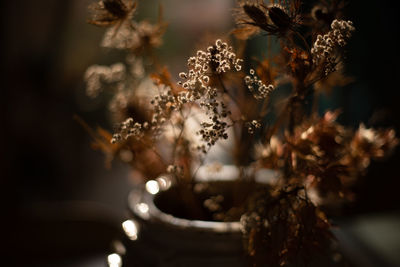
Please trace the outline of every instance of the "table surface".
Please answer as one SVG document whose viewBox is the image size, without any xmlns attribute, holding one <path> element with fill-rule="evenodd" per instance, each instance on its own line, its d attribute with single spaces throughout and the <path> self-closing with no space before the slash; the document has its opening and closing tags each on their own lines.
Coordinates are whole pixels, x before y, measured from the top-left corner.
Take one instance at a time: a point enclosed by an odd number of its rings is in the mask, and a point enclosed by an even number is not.
<svg viewBox="0 0 400 267">
<path fill-rule="evenodd" d="M 391 267 L 400 266 L 400 213 L 390 213 L 388 214 L 373 214 L 360 216 L 339 222 L 340 228 L 335 229 L 335 232 L 343 250 L 346 258 L 351 259 L 353 266 L 372 267 L 378 266 L 381 267 Z M 66 267 L 95 267 L 107 266 L 106 261 L 106 254 L 89 257 L 65 263 L 57 266 Z"/>
</svg>

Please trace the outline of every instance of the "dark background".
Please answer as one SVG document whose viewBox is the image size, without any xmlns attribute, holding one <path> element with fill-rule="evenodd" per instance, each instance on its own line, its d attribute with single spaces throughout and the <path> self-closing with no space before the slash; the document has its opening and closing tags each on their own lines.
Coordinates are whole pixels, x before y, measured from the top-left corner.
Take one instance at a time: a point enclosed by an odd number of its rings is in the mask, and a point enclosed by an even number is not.
<svg viewBox="0 0 400 267">
<path fill-rule="evenodd" d="M 2 34 L 1 65 L 1 168 L 1 215 L 4 243 L 7 249 L 3 250 L 9 258 L 22 263 L 32 262 L 42 264 L 81 257 L 83 251 L 87 255 L 105 254 L 117 232 L 118 224 L 125 216 L 125 199 L 130 187 L 127 168 L 117 162 L 110 171 L 103 168 L 103 155 L 90 149 L 90 137 L 73 119 L 74 113 L 83 118 L 92 126 L 110 127 L 105 110 L 105 103 L 100 100 L 92 101 L 84 96 L 83 73 L 88 66 L 98 62 L 104 52 L 98 45 L 103 31 L 85 23 L 87 14 L 86 7 L 90 1 L 24 1 L 18 0 L 2 2 L 1 30 Z M 399 134 L 400 94 L 398 78 L 400 74 L 398 44 L 399 29 L 396 25 L 397 11 L 388 0 L 371 5 L 360 1 L 349 1 L 348 16 L 354 23 L 357 30 L 348 48 L 348 73 L 356 78 L 355 83 L 338 90 L 326 106 L 343 108 L 342 122 L 355 127 L 362 120 L 369 126 L 393 126 Z M 387 162 L 373 163 L 363 183 L 357 188 L 358 200 L 345 211 L 350 215 L 389 212 L 398 212 L 400 200 L 399 185 L 399 148 Z M 175 32 L 170 30 L 166 37 L 172 57 L 179 52 Z M 154 1 L 149 1 L 141 15 L 146 15 L 146 10 L 154 8 Z M 196 40 L 195 36 L 179 37 L 187 39 L 188 47 Z M 172 5 L 180 2 L 175 0 L 164 5 Z M 161 55 L 167 58 L 168 50 Z"/>
</svg>

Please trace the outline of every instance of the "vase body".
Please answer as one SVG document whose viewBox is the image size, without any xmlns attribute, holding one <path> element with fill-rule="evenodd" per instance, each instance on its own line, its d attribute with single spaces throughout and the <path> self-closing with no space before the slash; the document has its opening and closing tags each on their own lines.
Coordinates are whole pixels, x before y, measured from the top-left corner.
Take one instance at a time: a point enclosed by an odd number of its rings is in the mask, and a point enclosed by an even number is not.
<svg viewBox="0 0 400 267">
<path fill-rule="evenodd" d="M 137 237 L 132 240 L 126 239 L 124 245 L 126 248 L 126 252 L 122 259 L 122 266 L 161 266 L 165 267 L 174 266 L 186 266 L 197 267 L 208 266 L 215 267 L 227 266 L 238 267 L 247 266 L 246 258 L 242 243 L 242 239 L 239 222 L 221 222 L 190 220 L 175 217 L 169 214 L 162 212 L 154 203 L 154 195 L 149 193 L 144 189 L 135 189 L 130 194 L 128 198 L 129 208 L 131 212 L 133 221 L 137 230 Z"/>
<path fill-rule="evenodd" d="M 158 183 L 156 190 L 150 186 L 144 185 L 138 186 L 131 191 L 128 197 L 128 207 L 130 214 L 130 219 L 122 223 L 124 234 L 118 246 L 114 245 L 114 253 L 109 255 L 108 262 L 110 267 L 134 267 L 138 266 L 153 267 L 201 267 L 205 266 L 210 267 L 240 267 L 251 266 L 249 257 L 245 252 L 240 221 L 227 222 L 191 220 L 184 216 L 174 216 L 175 212 L 167 208 L 164 204 L 174 200 L 182 204 L 181 198 L 172 189 L 158 187 L 164 183 Z M 210 184 L 213 189 L 219 186 L 217 192 L 229 198 L 229 193 L 236 195 L 236 191 L 232 190 L 233 180 L 240 187 L 250 183 L 238 184 L 236 179 L 239 175 L 238 170 L 226 165 L 218 175 L 212 175 L 198 171 L 201 175 L 195 179 L 200 184 Z M 348 261 L 337 255 L 341 255 L 340 248 L 335 240 L 331 240 L 331 247 L 318 252 L 306 266 L 351 266 Z M 252 184 L 266 186 L 274 182 L 279 174 L 269 170 L 261 170 L 255 174 Z M 153 179 L 150 184 L 157 184 Z M 341 231 L 336 229 L 334 235 Z M 295 264 L 287 266 L 298 266 L 302 265 Z M 180 209 L 175 207 L 175 211 Z"/>
<path fill-rule="evenodd" d="M 131 219 L 123 223 L 124 235 L 122 239 L 123 249 L 116 249 L 117 254 L 113 265 L 109 262 L 109 266 L 120 266 L 129 267 L 133 266 L 158 267 L 182 266 L 199 267 L 220 267 L 224 266 L 237 267 L 249 266 L 249 261 L 243 246 L 243 239 L 239 221 L 227 222 L 192 220 L 181 218 L 160 210 L 155 203 L 155 198 L 164 202 L 170 202 L 170 197 L 159 197 L 163 190 L 154 193 L 143 185 L 132 190 L 128 197 L 128 203 Z M 196 181 L 200 183 L 218 182 L 222 184 L 223 191 L 232 192 L 231 185 L 239 176 L 239 170 L 234 166 L 225 165 L 217 172 L 209 172 L 203 167 L 199 169 Z M 268 170 L 254 177 L 257 184 L 267 184 L 276 178 L 277 174 Z M 180 199 L 176 195 L 175 199 Z"/>
</svg>

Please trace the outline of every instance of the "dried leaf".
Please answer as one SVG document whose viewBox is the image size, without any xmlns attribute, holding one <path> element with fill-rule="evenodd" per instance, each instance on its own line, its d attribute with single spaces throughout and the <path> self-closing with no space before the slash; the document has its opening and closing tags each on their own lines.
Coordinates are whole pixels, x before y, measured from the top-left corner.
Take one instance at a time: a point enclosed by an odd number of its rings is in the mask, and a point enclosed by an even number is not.
<svg viewBox="0 0 400 267">
<path fill-rule="evenodd" d="M 159 72 L 150 74 L 151 79 L 153 80 L 156 85 L 162 85 L 169 86 L 175 94 L 182 90 L 182 88 L 178 87 L 176 83 L 172 81 L 171 75 L 167 67 L 163 66 Z"/>
</svg>

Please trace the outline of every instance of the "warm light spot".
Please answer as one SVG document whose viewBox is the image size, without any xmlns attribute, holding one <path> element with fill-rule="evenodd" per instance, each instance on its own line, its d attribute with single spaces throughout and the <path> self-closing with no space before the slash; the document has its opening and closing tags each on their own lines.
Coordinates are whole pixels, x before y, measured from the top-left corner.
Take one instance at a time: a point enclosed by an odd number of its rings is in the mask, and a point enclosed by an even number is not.
<svg viewBox="0 0 400 267">
<path fill-rule="evenodd" d="M 149 193 L 154 195 L 158 193 L 160 189 L 158 182 L 154 180 L 149 180 L 146 184 L 146 189 Z"/>
<path fill-rule="evenodd" d="M 121 255 L 119 255 L 115 253 L 108 255 L 107 259 L 109 267 L 121 267 L 122 265 L 122 260 L 120 256 Z"/>
<path fill-rule="evenodd" d="M 149 210 L 149 208 L 147 204 L 145 203 L 139 203 L 136 205 L 136 209 L 137 208 L 139 212 L 143 213 L 147 213 Z"/>
<path fill-rule="evenodd" d="M 160 190 L 164 190 L 162 191 L 169 189 L 171 187 L 171 183 L 172 184 L 170 179 L 166 177 L 160 177 L 155 180 L 158 182 L 158 183 Z"/>
<path fill-rule="evenodd" d="M 127 220 L 122 223 L 122 226 L 125 233 L 131 241 L 132 240 L 137 240 L 138 236 L 138 228 L 136 223 L 132 220 Z"/>
</svg>

